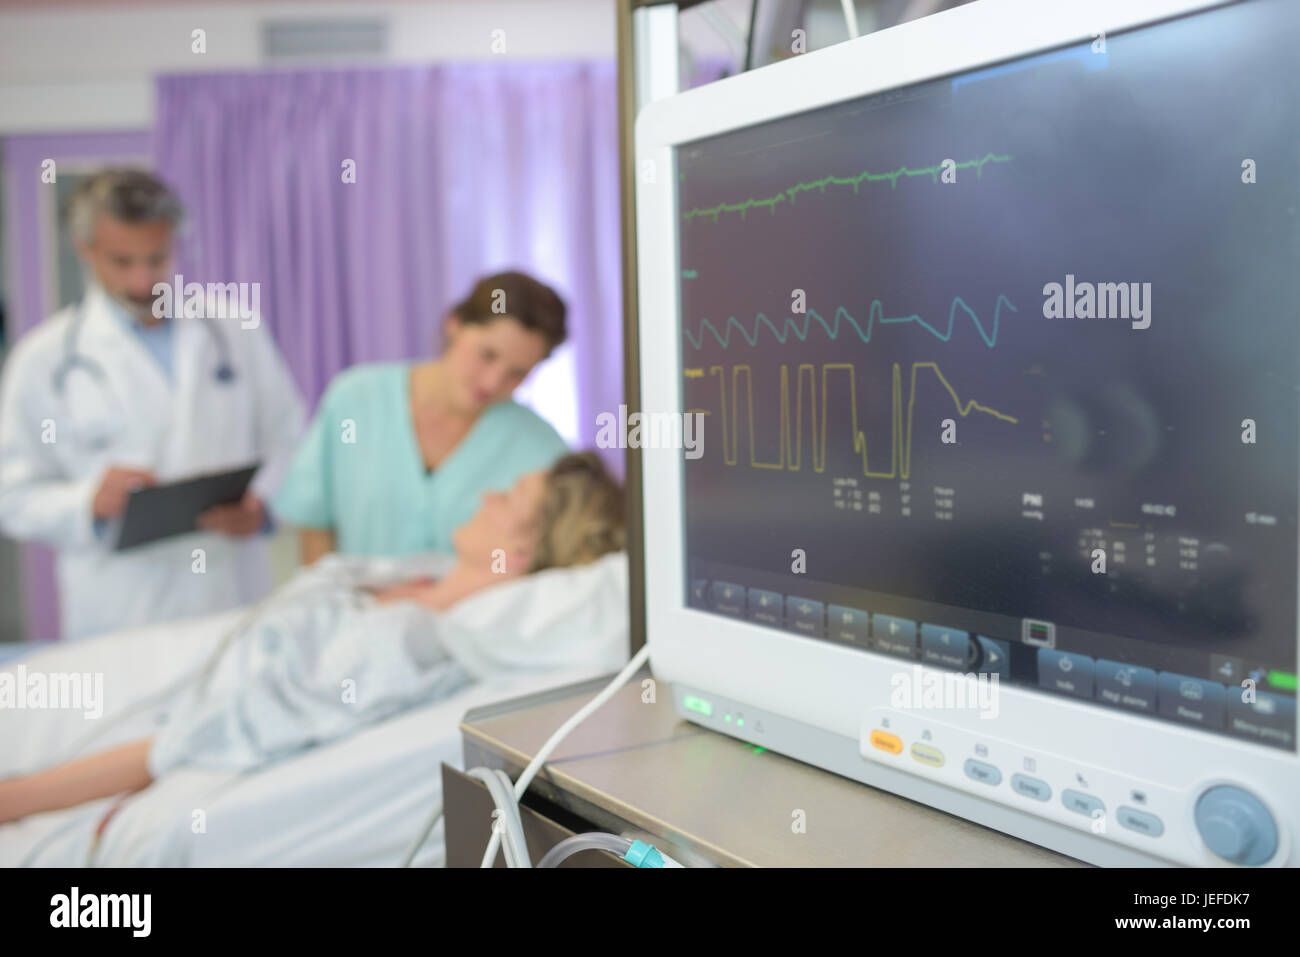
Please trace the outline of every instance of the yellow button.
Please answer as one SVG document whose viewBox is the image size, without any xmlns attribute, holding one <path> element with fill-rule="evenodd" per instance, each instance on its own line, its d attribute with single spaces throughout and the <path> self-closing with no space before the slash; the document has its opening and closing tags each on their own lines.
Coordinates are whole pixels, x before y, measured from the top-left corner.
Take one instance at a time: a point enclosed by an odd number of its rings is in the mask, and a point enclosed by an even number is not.
<svg viewBox="0 0 1300 957">
<path fill-rule="evenodd" d="M 944 757 L 941 751 L 932 747 L 918 743 L 914 743 L 911 748 L 911 752 L 914 759 L 922 763 L 935 767 L 941 767 L 944 763 Z"/>
<path fill-rule="evenodd" d="M 877 730 L 872 732 L 869 739 L 871 744 L 875 747 L 893 754 L 899 754 L 902 750 L 902 741 L 898 736 L 882 731 Z"/>
</svg>

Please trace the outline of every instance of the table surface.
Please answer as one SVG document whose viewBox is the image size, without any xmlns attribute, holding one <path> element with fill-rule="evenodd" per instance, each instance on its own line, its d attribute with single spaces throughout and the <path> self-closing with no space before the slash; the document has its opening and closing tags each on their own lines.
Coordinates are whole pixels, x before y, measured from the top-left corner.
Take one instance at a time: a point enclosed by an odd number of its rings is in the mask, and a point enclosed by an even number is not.
<svg viewBox="0 0 1300 957">
<path fill-rule="evenodd" d="M 669 688 L 660 683 L 653 703 L 642 702 L 644 673 L 633 679 L 565 739 L 529 790 L 602 829 L 642 833 L 684 863 L 754 866 L 1074 867 L 1082 862 L 915 802 L 694 725 L 674 714 Z M 469 711 L 461 724 L 467 767 L 488 763 L 517 774 L 555 730 L 605 685 L 602 679 Z"/>
</svg>

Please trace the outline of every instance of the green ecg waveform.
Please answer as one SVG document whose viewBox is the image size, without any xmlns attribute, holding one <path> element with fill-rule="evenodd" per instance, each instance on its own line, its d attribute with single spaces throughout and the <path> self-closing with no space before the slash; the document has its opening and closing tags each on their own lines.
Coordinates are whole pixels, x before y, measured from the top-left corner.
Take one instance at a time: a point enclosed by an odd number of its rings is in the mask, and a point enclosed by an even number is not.
<svg viewBox="0 0 1300 957">
<path fill-rule="evenodd" d="M 707 209 L 693 209 L 685 213 L 683 217 L 688 223 L 698 216 L 713 216 L 713 222 L 717 222 L 718 216 L 725 212 L 740 212 L 745 219 L 750 208 L 767 207 L 773 215 L 777 204 L 788 201 L 793 205 L 799 193 L 815 190 L 824 192 L 827 186 L 852 186 L 856 195 L 862 182 L 878 182 L 888 180 L 891 184 L 891 189 L 896 188 L 899 179 L 928 175 L 937 183 L 944 166 L 940 164 L 919 168 L 902 167 L 892 171 L 875 173 L 870 171 L 864 171 L 854 176 L 841 177 L 829 176 L 816 180 L 798 183 L 777 194 L 761 198 L 749 198 L 737 203 L 723 203 Z M 982 179 L 982 168 L 989 163 L 1010 163 L 1014 157 L 1010 155 L 998 155 L 991 152 L 980 158 L 954 163 L 956 169 L 975 168 L 978 178 Z"/>
<path fill-rule="evenodd" d="M 821 396 L 818 404 L 816 384 L 816 367 L 810 363 L 797 366 L 793 426 L 791 422 L 788 365 L 780 366 L 780 397 L 779 448 L 777 461 L 760 462 L 755 452 L 752 370 L 746 363 L 732 366 L 731 401 L 728 405 L 725 368 L 720 365 L 710 366 L 709 374 L 719 379 L 723 452 L 727 466 L 738 464 L 739 375 L 744 372 L 750 468 L 799 471 L 803 464 L 804 382 L 807 374 L 809 432 L 812 436 L 811 457 L 814 472 L 821 473 L 826 466 L 828 380 L 831 372 L 847 372 L 849 385 L 850 431 L 854 452 L 861 455 L 863 472 L 866 477 L 908 479 L 910 475 L 914 410 L 918 370 L 930 370 L 951 398 L 959 415 L 964 418 L 977 411 L 1008 423 L 1018 424 L 1018 419 L 972 400 L 962 401 L 935 362 L 925 361 L 911 364 L 909 397 L 904 408 L 901 368 L 897 362 L 892 365 L 890 467 L 888 471 L 872 471 L 869 464 L 866 434 L 859 429 L 855 371 L 853 363 L 829 363 L 821 365 Z"/>
</svg>

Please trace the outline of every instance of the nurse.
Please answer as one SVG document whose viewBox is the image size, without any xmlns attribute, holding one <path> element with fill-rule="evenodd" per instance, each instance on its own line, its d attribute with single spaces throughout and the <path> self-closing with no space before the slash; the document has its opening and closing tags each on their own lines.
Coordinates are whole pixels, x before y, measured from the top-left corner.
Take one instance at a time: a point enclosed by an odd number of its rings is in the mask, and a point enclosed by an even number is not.
<svg viewBox="0 0 1300 957">
<path fill-rule="evenodd" d="M 279 519 L 300 529 L 302 561 L 309 564 L 325 553 L 396 556 L 450 550 L 452 530 L 472 517 L 483 491 L 508 487 L 522 474 L 549 466 L 568 449 L 551 425 L 509 397 L 531 370 L 565 340 L 565 305 L 552 288 L 521 272 L 506 272 L 481 279 L 444 320 L 445 350 L 435 361 L 367 364 L 341 372 L 326 390 L 315 417 L 271 508 Z"/>
</svg>

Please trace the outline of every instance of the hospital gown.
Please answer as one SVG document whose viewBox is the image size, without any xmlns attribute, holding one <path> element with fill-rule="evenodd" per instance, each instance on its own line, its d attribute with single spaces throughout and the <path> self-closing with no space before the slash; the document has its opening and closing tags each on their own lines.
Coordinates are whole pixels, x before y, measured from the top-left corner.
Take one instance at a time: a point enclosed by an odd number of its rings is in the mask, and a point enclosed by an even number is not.
<svg viewBox="0 0 1300 957">
<path fill-rule="evenodd" d="M 520 475 L 552 465 L 568 448 L 553 427 L 529 409 L 509 400 L 489 406 L 462 440 L 433 471 L 426 470 L 415 434 L 409 399 L 410 363 L 381 363 L 354 367 L 340 374 L 326 390 L 313 421 L 272 504 L 272 512 L 284 522 L 300 527 L 334 530 L 336 551 L 344 554 L 392 556 L 451 551 L 451 532 L 474 515 L 484 491 L 509 488 Z"/>
<path fill-rule="evenodd" d="M 359 728 L 415 706 L 443 699 L 469 685 L 474 677 L 449 656 L 440 638 L 441 614 L 411 602 L 381 604 L 358 586 L 360 566 L 337 562 L 300 579 L 247 622 L 224 652 L 237 658 L 238 680 L 220 694 L 195 684 L 155 736 L 147 762 L 154 779 L 181 765 L 223 771 L 247 771 L 343 736 Z M 431 555 L 427 571 L 436 574 L 450 567 L 450 559 Z"/>
<path fill-rule="evenodd" d="M 147 763 L 154 779 L 181 765 L 219 771 L 249 771 L 340 738 L 403 711 L 443 700 L 472 684 L 517 675 L 584 672 L 595 675 L 616 670 L 627 660 L 627 561 L 624 553 L 612 553 L 586 566 L 549 569 L 492 586 L 441 612 L 408 602 L 380 604 L 362 588 L 446 575 L 455 559 L 441 554 L 384 559 L 332 554 L 309 566 L 260 606 L 255 606 L 231 635 L 209 681 L 191 680 L 155 735 Z"/>
</svg>

